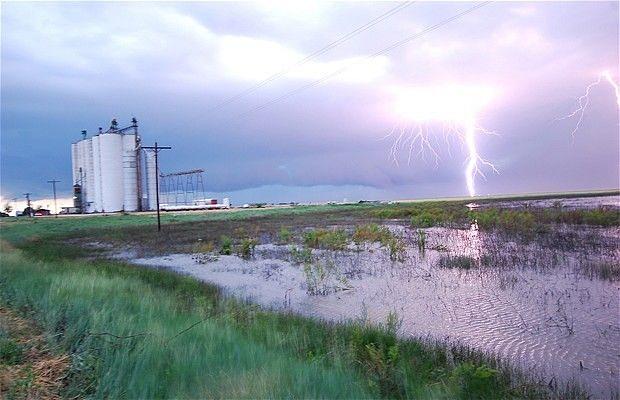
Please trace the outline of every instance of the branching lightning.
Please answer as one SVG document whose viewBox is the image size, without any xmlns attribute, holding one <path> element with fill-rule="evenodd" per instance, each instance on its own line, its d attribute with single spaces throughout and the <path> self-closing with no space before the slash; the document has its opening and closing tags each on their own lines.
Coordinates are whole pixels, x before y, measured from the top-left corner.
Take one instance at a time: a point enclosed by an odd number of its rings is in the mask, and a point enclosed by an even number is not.
<svg viewBox="0 0 620 400">
<path fill-rule="evenodd" d="M 454 87 L 442 88 L 419 89 L 409 90 L 397 89 L 397 98 L 394 107 L 397 114 L 404 122 L 399 126 L 395 126 L 385 138 L 392 138 L 393 142 L 389 152 L 389 158 L 398 166 L 398 155 L 407 150 L 407 161 L 409 165 L 413 157 L 425 160 L 426 154 L 431 154 L 435 164 L 439 165 L 440 157 L 438 148 L 444 148 L 450 153 L 452 139 L 457 139 L 463 146 L 467 154 L 464 170 L 465 181 L 469 195 L 473 198 L 476 194 L 475 177 L 479 176 L 486 179 L 484 168 L 499 173 L 494 165 L 480 155 L 477 146 L 477 138 L 482 134 L 495 134 L 478 124 L 476 117 L 477 110 L 486 101 L 489 94 L 477 88 L 473 92 L 470 88 Z M 443 137 L 443 143 L 439 140 Z"/>
<path fill-rule="evenodd" d="M 591 83 L 587 86 L 584 94 L 577 98 L 577 108 L 569 114 L 559 118 L 557 120 L 569 119 L 573 117 L 577 116 L 577 122 L 570 135 L 574 138 L 575 134 L 580 128 L 582 124 L 585 113 L 590 103 L 590 95 L 592 88 L 599 85 L 604 81 L 608 82 L 614 90 L 617 104 L 620 110 L 620 100 L 619 85 L 613 79 L 611 74 L 607 69 L 599 74 L 597 80 Z"/>
</svg>

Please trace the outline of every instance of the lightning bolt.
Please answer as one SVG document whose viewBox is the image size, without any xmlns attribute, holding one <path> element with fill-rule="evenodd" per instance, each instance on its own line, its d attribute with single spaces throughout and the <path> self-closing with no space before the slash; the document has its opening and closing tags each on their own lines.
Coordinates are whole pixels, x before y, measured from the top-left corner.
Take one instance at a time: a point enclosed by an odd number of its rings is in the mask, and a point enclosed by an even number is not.
<svg viewBox="0 0 620 400">
<path fill-rule="evenodd" d="M 493 172 L 499 174 L 499 172 L 493 164 L 479 155 L 476 144 L 476 135 L 481 132 L 484 133 L 492 133 L 477 125 L 473 119 L 466 122 L 464 129 L 464 138 L 468 151 L 467 165 L 465 169 L 465 174 L 467 186 L 470 197 L 474 197 L 476 195 L 475 182 L 474 178 L 479 175 L 486 179 L 486 176 L 482 170 L 480 165 L 484 165 L 491 168 Z"/>
<path fill-rule="evenodd" d="M 451 158 L 451 144 L 455 141 L 461 144 L 463 150 L 467 155 L 464 165 L 465 184 L 470 197 L 476 196 L 476 177 L 486 178 L 484 170 L 498 171 L 493 164 L 480 155 L 477 142 L 480 135 L 494 133 L 479 125 L 477 116 L 495 95 L 496 91 L 494 87 L 454 84 L 442 82 L 438 85 L 410 87 L 404 86 L 395 86 L 390 89 L 391 101 L 387 102 L 390 114 L 399 122 L 385 138 L 392 138 L 393 142 L 389 152 L 389 157 L 397 166 L 400 153 L 408 152 L 407 162 L 409 165 L 413 157 L 426 161 L 426 155 L 430 153 L 437 167 L 440 160 L 440 149 L 446 149 Z"/>
<path fill-rule="evenodd" d="M 441 159 L 437 147 L 445 148 L 450 153 L 452 138 L 456 138 L 463 146 L 467 154 L 464 170 L 465 181 L 470 198 L 476 196 L 475 178 L 479 176 L 486 180 L 485 167 L 493 172 L 499 174 L 497 168 L 489 161 L 481 156 L 478 150 L 476 140 L 479 135 L 486 134 L 496 135 L 496 133 L 488 130 L 478 124 L 475 118 L 466 118 L 457 121 L 442 122 L 440 130 L 433 125 L 426 123 L 418 123 L 399 127 L 395 126 L 383 139 L 392 138 L 393 141 L 389 151 L 389 159 L 397 165 L 399 156 L 404 151 L 408 151 L 407 164 L 409 165 L 413 157 L 426 161 L 426 154 L 431 154 L 437 167 Z M 443 136 L 445 143 L 441 143 L 438 138 Z"/>
<path fill-rule="evenodd" d="M 609 83 L 614 90 L 617 104 L 620 110 L 620 100 L 619 85 L 613 79 L 611 74 L 607 69 L 599 74 L 596 80 L 587 86 L 584 94 L 577 98 L 577 108 L 569 114 L 556 119 L 559 120 L 569 119 L 577 116 L 577 121 L 575 126 L 571 133 L 571 137 L 574 138 L 575 134 L 581 127 L 585 113 L 590 103 L 590 95 L 592 88 L 599 85 L 605 81 Z"/>
</svg>

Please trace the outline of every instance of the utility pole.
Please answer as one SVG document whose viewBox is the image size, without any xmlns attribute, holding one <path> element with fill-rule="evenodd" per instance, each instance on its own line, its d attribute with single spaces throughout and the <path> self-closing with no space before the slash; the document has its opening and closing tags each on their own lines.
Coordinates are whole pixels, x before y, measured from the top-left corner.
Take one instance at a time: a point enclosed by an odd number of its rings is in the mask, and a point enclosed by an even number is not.
<svg viewBox="0 0 620 400">
<path fill-rule="evenodd" d="M 27 203 L 27 207 L 30 217 L 33 217 L 33 213 L 32 210 L 30 197 L 31 193 L 29 191 L 28 193 L 24 193 L 25 198 L 26 196 Z"/>
<path fill-rule="evenodd" d="M 54 207 L 55 209 L 55 216 L 57 219 L 58 213 L 57 204 L 56 187 L 56 183 L 57 183 L 61 182 L 58 180 L 52 179 L 54 180 L 48 180 L 47 182 L 52 184 L 53 188 Z"/>
<path fill-rule="evenodd" d="M 158 146 L 158 142 L 155 142 L 154 146 L 142 146 L 142 149 L 152 150 L 154 152 L 155 160 L 155 164 L 156 186 L 157 220 L 158 228 L 158 232 L 161 231 L 160 211 L 159 194 L 159 178 L 158 157 L 158 153 L 162 150 L 171 149 L 171 146 Z"/>
</svg>

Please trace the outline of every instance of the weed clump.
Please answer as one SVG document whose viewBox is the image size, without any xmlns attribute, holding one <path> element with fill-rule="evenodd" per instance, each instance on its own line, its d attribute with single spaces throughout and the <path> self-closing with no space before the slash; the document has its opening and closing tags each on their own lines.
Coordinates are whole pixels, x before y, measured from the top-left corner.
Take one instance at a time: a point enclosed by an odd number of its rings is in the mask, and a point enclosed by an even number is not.
<svg viewBox="0 0 620 400">
<path fill-rule="evenodd" d="M 388 228 L 381 226 L 377 224 L 372 223 L 359 226 L 357 226 L 353 235 L 352 240 L 358 245 L 365 243 L 372 243 L 374 242 L 383 244 L 390 240 L 393 236 L 393 235 Z"/>
<path fill-rule="evenodd" d="M 292 239 L 293 235 L 291 231 L 286 227 L 281 227 L 279 231 L 278 232 L 278 242 L 281 244 L 289 244 Z"/>
<path fill-rule="evenodd" d="M 419 229 L 417 231 L 418 236 L 417 241 L 418 249 L 421 254 L 425 254 L 427 237 L 425 230 Z"/>
<path fill-rule="evenodd" d="M 460 390 L 462 398 L 477 398 L 481 399 L 490 398 L 495 398 L 495 391 L 498 384 L 497 377 L 498 371 L 485 365 L 479 365 L 477 366 L 470 362 L 464 362 L 454 368 L 451 375 L 451 380 Z"/>
<path fill-rule="evenodd" d="M 444 217 L 443 213 L 432 213 L 428 211 L 424 211 L 417 213 L 412 216 L 410 222 L 413 227 L 423 228 L 427 228 L 432 227 L 443 221 L 443 217 Z"/>
<path fill-rule="evenodd" d="M 508 210 L 493 208 L 492 209 L 478 210 L 472 213 L 472 220 L 475 220 L 480 229 L 494 229 L 499 228 L 507 232 L 521 234 L 527 236 L 536 232 L 538 227 L 539 222 L 534 214 L 528 210 Z"/>
<path fill-rule="evenodd" d="M 238 255 L 244 259 L 248 259 L 254 256 L 254 254 L 255 248 L 258 243 L 259 242 L 255 239 L 251 238 L 244 238 L 239 246 L 237 250 Z"/>
<path fill-rule="evenodd" d="M 342 229 L 318 229 L 304 233 L 304 243 L 307 247 L 334 250 L 341 250 L 345 249 L 348 243 L 347 233 Z"/>
<path fill-rule="evenodd" d="M 525 237 L 530 237 L 537 233 L 543 233 L 548 230 L 547 224 L 556 224 L 586 225 L 607 227 L 620 225 L 620 211 L 604 207 L 600 207 L 596 209 L 587 209 L 567 210 L 562 207 L 555 206 L 548 208 L 530 208 L 517 210 L 513 209 L 489 208 L 475 210 L 470 213 L 470 220 L 475 221 L 480 229 L 500 229 L 506 232 L 519 234 Z"/>
<path fill-rule="evenodd" d="M 213 253 L 215 249 L 215 245 L 214 245 L 213 241 L 211 241 L 205 242 L 201 241 L 194 245 L 193 250 L 194 253 L 202 253 L 204 254 Z"/>
<path fill-rule="evenodd" d="M 232 250 L 233 242 L 231 238 L 225 235 L 222 235 L 220 239 L 220 254 L 225 255 L 230 255 L 232 254 Z"/>
<path fill-rule="evenodd" d="M 403 261 L 406 248 L 402 240 L 396 236 L 386 227 L 371 223 L 356 227 L 352 239 L 358 246 L 364 243 L 380 243 L 381 246 L 387 248 L 389 252 L 391 261 Z"/>
<path fill-rule="evenodd" d="M 313 260 L 312 249 L 305 247 L 301 250 L 296 247 L 291 246 L 290 250 L 291 260 L 294 264 L 304 264 L 311 263 Z"/>
<path fill-rule="evenodd" d="M 309 295 L 326 295 L 341 290 L 346 290 L 350 288 L 347 279 L 339 273 L 333 261 L 330 260 L 322 261 L 315 260 L 314 262 L 304 264 L 304 273 L 306 281 L 306 290 Z"/>
</svg>

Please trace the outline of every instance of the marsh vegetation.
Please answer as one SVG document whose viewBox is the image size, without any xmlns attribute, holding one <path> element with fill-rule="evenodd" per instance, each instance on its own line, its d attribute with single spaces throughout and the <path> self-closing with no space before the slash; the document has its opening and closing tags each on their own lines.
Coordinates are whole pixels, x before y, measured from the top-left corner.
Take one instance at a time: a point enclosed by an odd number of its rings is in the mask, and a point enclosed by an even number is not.
<svg viewBox="0 0 620 400">
<path fill-rule="evenodd" d="M 555 204 L 546 206 L 489 202 L 470 207 L 463 201 L 384 205 L 332 206 L 210 214 L 169 215 L 161 236 L 143 227 L 155 221 L 143 216 L 97 217 L 52 225 L 54 221 L 43 220 L 3 223 L 2 236 L 20 249 L 4 249 L 0 291 L 1 303 L 36 320 L 59 350 L 71 355 L 71 377 L 64 394 L 109 397 L 351 397 L 428 398 L 585 397 L 587 392 L 599 397 L 616 396 L 620 331 L 617 318 L 619 308 L 615 296 L 620 275 L 618 271 L 618 207 L 597 207 L 577 209 Z M 91 219 L 103 220 L 100 228 Z"/>
</svg>

